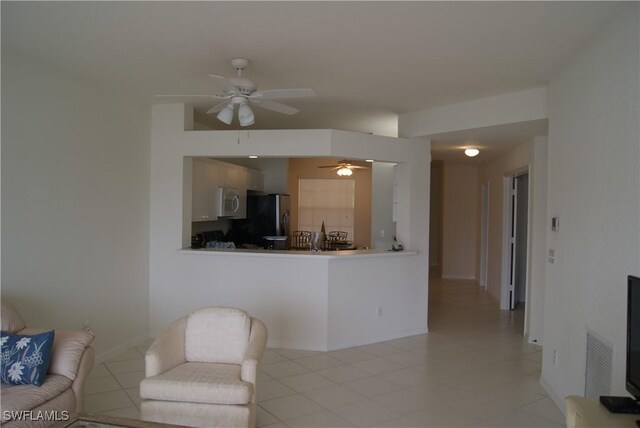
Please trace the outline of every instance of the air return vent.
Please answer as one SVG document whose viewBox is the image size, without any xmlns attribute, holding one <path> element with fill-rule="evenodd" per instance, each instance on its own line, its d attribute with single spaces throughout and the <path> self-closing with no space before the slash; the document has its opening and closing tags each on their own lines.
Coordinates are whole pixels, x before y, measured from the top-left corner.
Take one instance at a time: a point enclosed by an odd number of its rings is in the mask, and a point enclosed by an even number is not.
<svg viewBox="0 0 640 428">
<path fill-rule="evenodd" d="M 585 388 L 585 397 L 590 398 L 597 398 L 602 395 L 610 395 L 611 378 L 613 358 L 613 346 L 605 340 L 599 338 L 592 332 L 587 330 L 586 353 Z"/>
</svg>

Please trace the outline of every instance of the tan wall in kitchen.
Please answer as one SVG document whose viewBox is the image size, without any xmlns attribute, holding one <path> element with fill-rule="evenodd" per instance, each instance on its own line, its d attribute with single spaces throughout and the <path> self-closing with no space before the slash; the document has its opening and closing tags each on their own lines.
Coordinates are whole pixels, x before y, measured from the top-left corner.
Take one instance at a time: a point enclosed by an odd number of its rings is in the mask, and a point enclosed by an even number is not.
<svg viewBox="0 0 640 428">
<path fill-rule="evenodd" d="M 335 170 L 318 168 L 318 166 L 335 164 L 342 159 L 326 157 L 327 158 L 289 158 L 288 192 L 291 196 L 291 229 L 296 231 L 298 222 L 298 178 L 313 179 L 340 179 Z M 354 245 L 371 247 L 371 208 L 372 177 L 371 168 L 364 170 L 357 170 L 350 178 L 355 180 L 355 208 L 354 231 Z M 371 166 L 365 162 L 352 161 L 354 165 Z"/>
</svg>

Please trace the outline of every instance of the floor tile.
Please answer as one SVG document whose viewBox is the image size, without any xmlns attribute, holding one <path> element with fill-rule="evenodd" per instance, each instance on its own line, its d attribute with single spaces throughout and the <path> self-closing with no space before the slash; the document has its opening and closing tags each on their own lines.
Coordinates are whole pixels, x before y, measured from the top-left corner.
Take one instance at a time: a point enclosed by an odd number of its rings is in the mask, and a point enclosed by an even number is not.
<svg viewBox="0 0 640 428">
<path fill-rule="evenodd" d="M 344 365 L 317 371 L 318 374 L 338 383 L 346 382 L 370 376 L 367 373 L 352 366 L 348 365 Z"/>
<path fill-rule="evenodd" d="M 555 404 L 548 396 L 539 400 L 526 405 L 521 408 L 521 410 L 554 422 L 562 425 L 565 424 L 565 417 L 558 408 Z"/>
<path fill-rule="evenodd" d="M 396 353 L 403 352 L 403 350 L 398 348 L 380 343 L 382 344 L 375 344 L 360 346 L 359 349 L 367 353 L 380 357 L 390 355 Z"/>
<path fill-rule="evenodd" d="M 358 427 L 369 427 L 393 420 L 401 417 L 397 413 L 385 408 L 374 402 L 369 400 L 358 401 L 360 402 L 351 403 L 331 410 L 335 413 Z"/>
<path fill-rule="evenodd" d="M 113 376 L 109 375 L 102 377 L 90 377 L 86 379 L 85 384 L 84 394 L 87 395 L 106 392 L 115 391 L 121 389 L 121 387 Z"/>
<path fill-rule="evenodd" d="M 277 418 L 264 409 L 259 405 L 256 408 L 256 427 L 270 426 L 279 422 Z"/>
<path fill-rule="evenodd" d="M 84 411 L 90 414 L 136 406 L 123 389 L 115 391 L 89 395 L 85 396 Z"/>
<path fill-rule="evenodd" d="M 306 373 L 304 374 L 282 378 L 278 380 L 298 392 L 303 393 L 326 387 L 335 385 L 335 383 L 326 378 L 315 373 Z"/>
<path fill-rule="evenodd" d="M 400 365 L 382 358 L 376 358 L 372 359 L 354 363 L 351 365 L 372 375 L 376 375 L 397 370 L 404 367 Z"/>
<path fill-rule="evenodd" d="M 125 389 L 125 391 L 129 397 L 134 403 L 137 408 L 138 408 L 139 410 L 141 401 L 140 392 L 140 388 L 138 387 L 132 387 L 134 388 L 129 388 Z"/>
<path fill-rule="evenodd" d="M 143 359 L 145 354 L 139 352 L 136 348 L 131 348 L 121 352 L 113 356 L 106 360 L 106 362 L 115 362 L 132 360 Z"/>
<path fill-rule="evenodd" d="M 291 420 L 287 420 L 287 425 L 291 428 L 332 428 L 353 427 L 352 424 L 329 411 L 324 411 L 315 413 Z"/>
<path fill-rule="evenodd" d="M 269 400 L 286 396 L 293 395 L 297 394 L 297 392 L 279 381 L 275 379 L 272 379 L 258 384 L 256 389 L 257 393 L 258 402 Z"/>
<path fill-rule="evenodd" d="M 403 389 L 403 387 L 379 378 L 379 377 L 372 376 L 370 377 L 364 378 L 344 383 L 342 385 L 368 398 L 370 398 L 389 393 L 398 391 Z"/>
<path fill-rule="evenodd" d="M 145 368 L 145 363 L 143 358 L 138 360 L 132 360 L 116 362 L 106 363 L 105 364 L 110 373 L 115 375 L 120 374 L 136 372 L 143 371 Z"/>
<path fill-rule="evenodd" d="M 339 366 L 345 363 L 337 359 L 331 357 L 325 354 L 319 354 L 311 356 L 298 359 L 296 359 L 295 362 L 313 371 Z"/>
<path fill-rule="evenodd" d="M 308 369 L 292 361 L 286 361 L 264 365 L 262 366 L 261 370 L 270 376 L 274 378 L 279 378 L 291 376 L 309 372 Z"/>
<path fill-rule="evenodd" d="M 499 416 L 488 421 L 488 426 L 499 428 L 563 428 L 565 425 L 542 418 L 523 411 L 514 411 L 509 413 Z"/>
<path fill-rule="evenodd" d="M 328 409 L 332 409 L 343 405 L 363 400 L 364 397 L 351 390 L 339 385 L 335 385 L 319 389 L 305 393 L 304 395 L 313 401 Z"/>
<path fill-rule="evenodd" d="M 384 406 L 401 414 L 405 414 L 417 412 L 417 411 L 430 408 L 438 408 L 442 406 L 442 403 L 434 399 L 430 399 L 411 390 L 406 389 L 404 390 L 398 391 L 378 396 L 371 399 L 374 401 Z"/>
<path fill-rule="evenodd" d="M 383 357 L 385 360 L 390 361 L 404 367 L 411 367 L 420 365 L 425 363 L 426 359 L 425 355 L 421 355 L 414 351 L 406 351 L 404 352 L 396 353 L 388 355 L 385 357 Z"/>
<path fill-rule="evenodd" d="M 289 419 L 294 419 L 306 415 L 319 412 L 324 410 L 322 407 L 309 399 L 299 394 L 265 401 L 263 401 L 260 405 L 266 410 L 280 420 L 285 421 Z"/>
<path fill-rule="evenodd" d="M 288 359 L 274 351 L 268 350 L 264 353 L 262 360 L 261 361 L 262 364 L 268 364 L 285 361 Z"/>
<path fill-rule="evenodd" d="M 109 372 L 104 364 L 101 364 L 94 366 L 92 370 L 88 376 L 88 378 L 99 377 L 111 376 L 111 373 Z"/>
<path fill-rule="evenodd" d="M 116 417 L 132 419 L 140 419 L 140 409 L 134 406 L 124 408 L 102 412 L 101 411 L 100 415 L 112 416 Z"/>
<path fill-rule="evenodd" d="M 349 364 L 370 359 L 375 358 L 375 355 L 366 352 L 358 348 L 347 348 L 347 349 L 329 352 L 327 355 Z"/>
<path fill-rule="evenodd" d="M 277 349 L 271 349 L 275 352 L 285 357 L 285 358 L 294 360 L 297 359 L 311 356 L 315 355 L 320 354 L 320 352 L 314 351 L 301 350 L 291 349 L 281 349 L 275 348 Z"/>
<path fill-rule="evenodd" d="M 125 373 L 113 375 L 122 388 L 126 389 L 128 388 L 139 387 L 140 383 L 145 377 L 145 371 L 136 371 L 138 372 Z"/>
<path fill-rule="evenodd" d="M 441 408 L 439 409 L 429 409 L 423 410 L 407 415 L 408 418 L 415 420 L 425 426 L 431 428 L 470 428 L 479 426 L 477 417 L 469 416 L 460 412 L 453 411 L 447 408 Z"/>
<path fill-rule="evenodd" d="M 374 428 L 421 428 L 426 426 L 421 423 L 406 417 L 402 417 L 397 419 L 385 422 L 381 424 L 375 426 Z"/>
</svg>

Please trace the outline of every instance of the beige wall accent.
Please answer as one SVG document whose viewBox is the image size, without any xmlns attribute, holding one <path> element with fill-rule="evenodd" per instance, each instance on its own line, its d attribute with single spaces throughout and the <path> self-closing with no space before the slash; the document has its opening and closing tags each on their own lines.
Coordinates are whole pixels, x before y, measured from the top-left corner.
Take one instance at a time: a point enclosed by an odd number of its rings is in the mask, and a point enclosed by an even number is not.
<svg viewBox="0 0 640 428">
<path fill-rule="evenodd" d="M 335 170 L 318 168 L 318 166 L 335 164 L 342 159 L 330 157 L 317 157 L 313 158 L 289 158 L 288 192 L 291 196 L 291 220 L 292 230 L 296 230 L 298 222 L 298 178 L 305 178 L 339 178 Z M 355 179 L 355 215 L 354 244 L 360 246 L 371 246 L 371 198 L 372 180 L 371 168 L 356 171 L 348 178 Z M 366 162 L 352 161 L 354 165 L 369 166 Z"/>
<path fill-rule="evenodd" d="M 477 231 L 478 223 L 478 192 L 477 188 L 478 170 L 477 165 L 473 164 L 450 162 L 444 162 L 442 166 L 443 192 L 442 243 L 442 278 L 476 279 L 476 256 L 478 235 Z"/>
</svg>

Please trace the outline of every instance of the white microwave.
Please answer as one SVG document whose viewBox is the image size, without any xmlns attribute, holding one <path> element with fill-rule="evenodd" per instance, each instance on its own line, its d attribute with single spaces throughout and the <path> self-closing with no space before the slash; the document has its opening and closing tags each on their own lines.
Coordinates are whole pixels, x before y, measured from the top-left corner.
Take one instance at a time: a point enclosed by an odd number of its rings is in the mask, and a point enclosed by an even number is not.
<svg viewBox="0 0 640 428">
<path fill-rule="evenodd" d="M 239 215 L 240 205 L 240 197 L 235 188 L 223 187 L 218 187 L 218 217 L 234 217 Z"/>
</svg>

